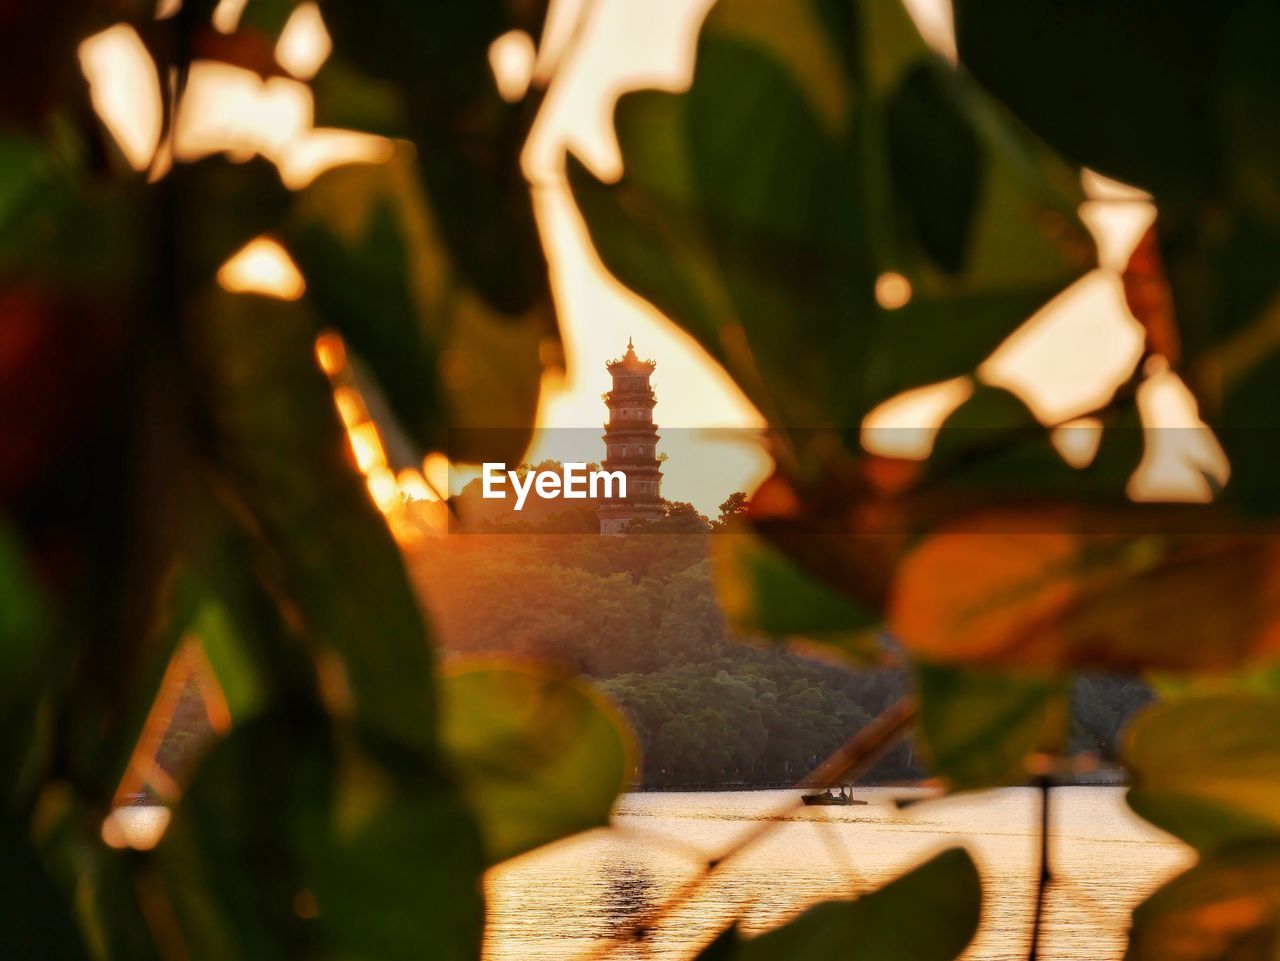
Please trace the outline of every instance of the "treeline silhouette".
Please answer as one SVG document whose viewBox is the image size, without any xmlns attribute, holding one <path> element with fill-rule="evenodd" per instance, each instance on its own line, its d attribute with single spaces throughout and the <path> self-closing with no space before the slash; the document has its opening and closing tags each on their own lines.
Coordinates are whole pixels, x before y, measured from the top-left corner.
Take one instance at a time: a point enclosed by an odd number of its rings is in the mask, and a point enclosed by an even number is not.
<svg viewBox="0 0 1280 961">
<path fill-rule="evenodd" d="M 430 540 L 411 559 L 412 572 L 431 609 L 444 649 L 456 653 L 503 652 L 552 660 L 597 680 L 631 721 L 641 745 L 645 786 L 763 785 L 789 783 L 801 778 L 847 737 L 910 688 L 908 675 L 893 668 L 857 669 L 732 635 L 716 601 L 710 555 L 711 537 L 746 501 L 740 493 L 728 499 L 714 521 L 684 503 L 666 503 L 667 516 L 623 537 L 599 536 L 590 504 L 528 518 L 511 514 L 483 519 L 472 531 Z M 1151 696 L 1143 683 L 1128 679 L 1089 677 L 1075 682 L 1073 748 L 1111 756 L 1123 721 Z M 869 776 L 881 780 L 917 778 L 929 773 L 910 743 L 904 743 L 882 760 Z M 893 641 L 882 639 L 890 655 Z"/>
</svg>

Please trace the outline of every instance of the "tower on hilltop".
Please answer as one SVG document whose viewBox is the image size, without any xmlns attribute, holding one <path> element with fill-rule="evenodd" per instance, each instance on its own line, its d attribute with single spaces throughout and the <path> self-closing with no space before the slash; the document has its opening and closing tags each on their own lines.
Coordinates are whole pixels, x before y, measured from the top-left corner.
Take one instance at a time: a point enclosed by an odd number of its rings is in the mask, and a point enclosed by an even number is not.
<svg viewBox="0 0 1280 961">
<path fill-rule="evenodd" d="M 657 364 L 652 360 L 640 360 L 630 340 L 623 358 L 608 362 L 606 366 L 613 379 L 613 388 L 603 396 L 609 413 L 603 437 L 606 447 L 606 457 L 602 465 L 604 470 L 622 472 L 626 478 L 626 496 L 603 500 L 597 511 L 601 534 L 620 534 L 631 520 L 652 520 L 663 516 L 660 498 L 661 472 L 656 452 L 659 436 L 651 414 L 657 400 L 649 380 Z"/>
</svg>

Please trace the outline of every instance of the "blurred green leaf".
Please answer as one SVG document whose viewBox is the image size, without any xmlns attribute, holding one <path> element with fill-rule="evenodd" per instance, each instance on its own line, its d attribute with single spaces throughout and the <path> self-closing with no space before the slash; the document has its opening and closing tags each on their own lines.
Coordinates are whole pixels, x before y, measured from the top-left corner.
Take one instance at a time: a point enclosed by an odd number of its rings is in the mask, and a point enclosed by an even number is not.
<svg viewBox="0 0 1280 961">
<path fill-rule="evenodd" d="M 607 824 L 613 803 L 631 778 L 637 757 L 633 737 L 622 715 L 583 679 L 532 663 L 462 660 L 442 676 L 442 742 L 479 820 L 489 863 L 496 863 L 575 832 Z"/>
<path fill-rule="evenodd" d="M 1266 37 L 1273 36 L 1280 22 L 1275 6 L 1260 0 L 1178 6 L 1175 10 L 1155 0 L 1116 4 L 1100 0 L 1040 0 L 1034 2 L 958 0 L 954 16 L 961 61 L 1037 132 L 1075 162 L 1152 191 L 1161 205 L 1174 209 L 1230 194 L 1277 210 L 1276 140 L 1266 119 L 1280 83 Z"/>
<path fill-rule="evenodd" d="M 1244 842 L 1280 838 L 1280 747 L 1276 735 L 1280 728 L 1280 698 L 1241 692 L 1185 698 L 1151 706 L 1132 723 L 1124 760 L 1134 779 L 1127 798 L 1131 807 L 1148 820 L 1205 852 Z"/>
<path fill-rule="evenodd" d="M 308 958 L 377 961 L 474 958 L 479 955 L 483 908 L 479 879 L 483 866 L 479 835 L 455 788 L 424 766 L 418 754 L 372 749 L 313 710 L 294 702 L 285 714 L 267 715 L 239 728 L 216 745 L 204 761 L 153 858 L 156 883 L 149 892 L 173 918 L 174 927 L 160 934 L 164 952 L 183 949 L 192 960 Z"/>
<path fill-rule="evenodd" d="M 1147 679 L 1159 699 L 1172 700 L 1224 694 L 1233 695 L 1242 693 L 1252 695 L 1280 696 L 1280 663 L 1240 671 L 1191 674 L 1181 674 L 1156 671 L 1147 673 Z"/>
<path fill-rule="evenodd" d="M 741 947 L 742 940 L 736 924 L 721 932 L 697 954 L 695 961 L 733 961 Z"/>
<path fill-rule="evenodd" d="M 962 62 L 1028 124 L 1072 160 L 1129 183 L 1172 196 L 1200 192 L 1219 175 L 1221 158 L 1215 136 L 1213 64 L 1229 12 L 1245 4 L 1183 5 L 1173 9 L 1155 0 L 1116 4 L 1100 0 L 1040 0 L 1036 2 L 956 0 L 955 25 Z"/>
<path fill-rule="evenodd" d="M 153 620 L 141 641 L 128 648 L 120 644 L 120 672 L 128 678 L 108 689 L 112 697 L 101 714 L 90 715 L 85 722 L 85 727 L 104 715 L 112 721 L 110 738 L 104 738 L 109 759 L 100 778 L 102 795 L 109 798 L 117 791 L 153 710 L 153 706 L 179 645 L 195 621 L 201 599 L 200 584 L 186 569 L 170 569 L 155 593 L 156 609 L 153 613 Z"/>
<path fill-rule="evenodd" d="M 1266 843 L 1207 856 L 1192 868 L 1165 884 L 1134 910 L 1126 961 L 1270 961 L 1275 955 L 1280 924 L 1280 844 Z"/>
<path fill-rule="evenodd" d="M 154 216 L 173 216 L 180 219 L 174 226 L 182 258 L 175 281 L 181 285 L 179 293 L 184 300 L 198 296 L 213 280 L 218 269 L 252 239 L 277 232 L 291 206 L 293 194 L 282 185 L 277 169 L 263 158 L 256 157 L 246 163 L 234 163 L 220 154 L 196 162 L 177 165 L 169 176 L 173 181 L 162 186 L 173 192 L 173 212 Z"/>
<path fill-rule="evenodd" d="M 742 940 L 730 957 L 748 961 L 778 961 L 802 958 L 828 957 L 862 961 L 951 961 L 965 950 L 977 929 L 981 905 L 980 879 L 970 856 L 960 848 L 949 849 L 882 887 L 853 901 L 824 902 L 808 909 L 793 920 L 758 937 Z"/>
<path fill-rule="evenodd" d="M 46 694 L 49 680 L 46 676 L 50 661 L 48 616 L 43 592 L 29 572 L 19 544 L 4 524 L 0 524 L 0 657 L 5 667 L 0 673 L 0 794 L 6 810 L 17 800 L 16 795 L 28 794 L 33 786 L 32 756 L 48 746 L 42 742 L 38 713 L 40 700 Z"/>
<path fill-rule="evenodd" d="M 263 682 L 237 634 L 226 609 L 215 599 L 211 598 L 203 603 L 197 612 L 192 628 L 212 666 L 232 719 L 239 724 L 252 716 L 263 707 L 264 699 Z"/>
<path fill-rule="evenodd" d="M 1028 776 L 1027 755 L 1041 751 L 1060 753 L 1065 743 L 1070 721 L 1068 680 L 1062 678 L 989 673 L 932 666 L 921 663 L 915 669 L 919 703 L 919 730 L 931 770 L 959 791 L 1026 782 Z"/>
<path fill-rule="evenodd" d="M 239 20 L 239 31 L 247 30 L 255 32 L 262 37 L 267 45 L 273 45 L 276 41 L 298 4 L 297 0 L 256 0 L 245 4 Z"/>
<path fill-rule="evenodd" d="M 205 546 L 199 569 L 201 592 L 191 629 L 198 640 L 219 687 L 232 724 L 243 724 L 281 699 L 293 698 L 299 690 L 311 691 L 315 680 L 315 667 L 304 648 L 286 637 L 292 632 L 282 619 L 280 605 L 257 578 L 245 578 L 243 572 L 258 565 L 259 544 L 229 524 L 220 527 Z"/>
<path fill-rule="evenodd" d="M 571 158 L 570 179 L 596 246 L 609 270 L 696 336 L 777 427 L 834 425 L 852 436 L 865 413 L 889 395 L 969 371 L 1030 313 L 1092 265 L 1091 247 L 1074 211 L 1080 196 L 1071 174 L 1004 119 L 999 109 L 927 49 L 899 4 L 863 3 L 849 8 L 820 1 L 781 5 L 749 0 L 725 0 L 714 7 L 702 31 L 693 86 L 687 94 L 645 92 L 622 97 L 616 118 L 626 173 L 617 186 L 602 185 Z M 905 303 L 876 304 L 876 282 L 886 271 L 902 275 L 910 285 Z"/>
<path fill-rule="evenodd" d="M 490 0 L 462 5 L 381 0 L 373 7 L 350 13 L 338 6 L 326 11 L 344 41 L 338 54 L 316 80 L 319 119 L 410 138 L 388 168 L 330 173 L 307 192 L 319 196 L 303 219 L 298 247 L 309 277 L 316 277 L 317 303 L 326 319 L 342 330 L 373 369 L 393 409 L 424 449 L 448 449 L 455 459 L 516 460 L 526 444 L 540 389 L 544 345 L 556 338 L 546 267 L 519 158 L 535 112 L 529 104 L 508 104 L 499 96 L 488 58 L 489 45 L 502 34 L 521 29 L 538 39 L 546 6 Z M 353 211 L 352 194 L 363 207 Z"/>
<path fill-rule="evenodd" d="M 396 136 L 403 134 L 405 127 L 403 97 L 400 87 L 389 79 L 368 75 L 343 57 L 341 48 L 329 57 L 311 83 L 315 98 L 316 126 L 328 128 L 352 129 Z"/>
<path fill-rule="evenodd" d="M 228 503 L 258 546 L 257 561 L 279 604 L 282 620 L 306 639 L 333 711 L 348 711 L 383 736 L 430 754 L 435 740 L 429 642 L 395 544 L 353 466 L 327 381 L 314 359 L 315 322 L 304 306 L 259 296 L 214 293 L 207 296 L 190 320 L 191 360 L 209 444 Z"/>
<path fill-rule="evenodd" d="M 51 194 L 50 187 L 55 186 L 50 153 L 36 140 L 7 133 L 0 133 L 0 246 L 0 250 L 21 239 L 25 220 L 38 214 L 40 208 L 56 203 L 57 193 Z"/>
<path fill-rule="evenodd" d="M 1058 509 L 1047 501 L 1079 500 L 1112 510 L 1125 505 L 1125 486 L 1142 458 L 1145 440 L 1138 411 L 1131 396 L 1113 403 L 1112 409 L 1097 412 L 1099 443 L 1087 466 L 1071 466 L 1053 445 L 1051 434 L 1016 395 L 1000 388 L 977 384 L 971 397 L 947 418 L 939 430 L 927 465 L 924 484 L 936 487 L 921 497 L 927 504 L 916 512 L 927 517 L 933 502 L 943 502 L 950 513 L 958 513 L 962 507 L 997 501 L 1006 507 L 1017 502 L 1031 503 L 1034 509 Z M 1092 430 L 1072 426 L 1069 430 Z"/>
<path fill-rule="evenodd" d="M 1273 268 L 1280 256 L 1280 153 L 1269 108 L 1280 88 L 1268 39 L 1280 28 L 1280 10 L 1261 0 L 1170 7 L 1150 0 L 1116 5 L 1103 0 L 975 3 L 962 0 L 956 4 L 956 26 L 962 62 L 1036 131 L 1076 162 L 1151 191 L 1158 207 L 1159 271 L 1167 274 L 1173 313 L 1164 322 L 1181 344 L 1182 373 L 1200 400 L 1200 413 L 1219 433 L 1232 468 L 1223 499 L 1254 513 L 1274 514 L 1280 505 L 1275 495 L 1280 478 L 1272 453 L 1276 436 L 1277 302 L 1280 292 Z M 1082 53 L 1090 69 L 1078 69 Z"/>
<path fill-rule="evenodd" d="M 47 783 L 34 819 L 36 840 L 42 865 L 61 890 L 62 896 L 74 914 L 75 929 L 93 960 L 161 961 L 144 908 L 145 889 L 137 873 L 138 864 L 136 851 L 115 849 L 104 844 L 103 829 L 106 805 L 76 798 L 67 782 Z"/>
<path fill-rule="evenodd" d="M 300 196 L 290 221 L 289 235 L 309 284 L 311 301 L 321 319 L 338 329 L 371 369 L 397 417 L 423 450 L 449 450 L 455 458 L 516 461 L 525 448 L 536 412 L 542 372 L 541 346 L 555 329 L 549 301 L 540 299 L 518 313 L 495 310 L 467 284 L 442 236 L 435 208 L 414 173 L 412 148 L 400 143 L 387 164 L 349 166 L 325 173 Z"/>
<path fill-rule="evenodd" d="M 90 957 L 81 939 L 68 901 L 61 890 L 52 882 L 34 851 L 20 821 L 9 817 L 6 811 L 6 817 L 0 820 L 0 859 L 5 877 L 4 897 L 0 899 L 0 928 L 4 933 L 5 957 L 19 961 L 79 961 Z"/>
<path fill-rule="evenodd" d="M 341 332 L 350 347 L 369 363 L 383 392 L 401 422 L 423 449 L 441 449 L 450 414 L 440 370 L 444 345 L 454 325 L 447 255 L 433 234 L 425 203 L 413 176 L 408 146 L 400 146 L 388 164 L 344 166 L 327 172 L 300 194 L 291 218 L 290 243 L 309 282 L 310 296 L 320 318 Z"/>
<path fill-rule="evenodd" d="M 1280 260 L 1280 212 L 1252 200 L 1228 203 L 1206 199 L 1201 206 L 1181 218 L 1159 223 L 1162 250 L 1184 353 L 1183 374 L 1196 395 L 1201 416 L 1213 427 L 1231 466 L 1230 476 L 1218 499 L 1251 514 L 1274 516 L 1279 508 L 1280 474 L 1273 453 L 1280 426 L 1277 415 L 1276 374 L 1280 367 L 1280 312 L 1280 286 L 1273 269 Z"/>
<path fill-rule="evenodd" d="M 944 420 L 935 438 L 928 466 L 930 470 L 954 471 L 956 460 L 977 451 L 993 450 L 1002 451 L 1032 437 L 1043 437 L 1044 431 L 1025 403 L 1010 391 L 978 382 L 973 384 L 971 395 Z"/>
<path fill-rule="evenodd" d="M 880 619 L 798 568 L 794 562 L 759 536 L 744 528 L 720 532 L 711 538 L 716 590 L 719 603 L 733 630 L 744 637 L 761 636 L 782 640 L 805 638 L 824 642 L 868 661 L 876 661 L 879 649 L 872 630 Z"/>
<path fill-rule="evenodd" d="M 545 2 L 520 3 L 503 0 L 475 0 L 466 4 L 404 0 L 373 0 L 357 8 L 330 3 L 324 11 L 341 43 L 341 55 L 370 77 L 393 81 L 400 91 L 403 127 L 379 131 L 410 137 L 416 151 L 418 170 L 441 238 L 464 284 L 472 288 L 493 311 L 518 317 L 536 309 L 548 299 L 548 282 L 527 182 L 520 168 L 520 157 L 535 111 L 526 103 L 508 103 L 499 96 L 488 58 L 490 44 L 508 31 L 519 29 L 539 39 L 546 7 Z M 316 105 L 324 123 L 325 102 Z"/>
<path fill-rule="evenodd" d="M 78 92 L 80 78 L 75 66 L 76 46 L 105 15 L 102 8 L 85 0 L 70 0 L 61 7 L 58 17 L 46 17 L 47 10 L 38 3 L 27 0 L 9 0 L 0 10 L 0 128 L 38 130 Z M 115 6 L 115 16 L 139 5 L 136 0 L 123 0 Z"/>
<path fill-rule="evenodd" d="M 58 518 L 82 539 L 77 580 L 61 589 L 73 599 L 59 610 L 68 677 L 58 721 L 61 757 L 88 796 L 102 803 L 116 792 L 175 649 L 192 618 L 199 587 L 184 560 L 197 555 L 212 523 L 211 497 L 194 464 L 189 408 L 175 364 L 163 362 L 155 343 L 144 337 L 139 357 L 122 360 L 120 375 L 125 382 L 102 392 L 102 403 L 111 411 L 100 434 L 80 441 L 75 468 L 53 471 L 47 483 L 62 514 Z"/>
</svg>

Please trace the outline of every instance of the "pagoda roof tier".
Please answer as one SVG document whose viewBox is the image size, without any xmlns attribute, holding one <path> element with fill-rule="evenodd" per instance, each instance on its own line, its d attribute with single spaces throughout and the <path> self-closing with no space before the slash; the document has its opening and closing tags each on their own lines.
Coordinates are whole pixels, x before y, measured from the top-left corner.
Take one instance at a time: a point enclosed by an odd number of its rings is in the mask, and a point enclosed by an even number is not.
<svg viewBox="0 0 1280 961">
<path fill-rule="evenodd" d="M 606 362 L 606 367 L 612 374 L 615 370 L 632 371 L 638 373 L 651 373 L 656 367 L 656 361 L 651 359 L 645 360 L 640 359 L 635 351 L 630 339 L 625 354 L 620 358 Z"/>
<path fill-rule="evenodd" d="M 606 432 L 605 440 L 610 436 L 621 436 L 636 437 L 657 442 L 662 436 L 656 433 L 656 427 L 652 425 L 634 425 L 623 422 L 614 423 L 606 422 L 601 426 Z"/>
<path fill-rule="evenodd" d="M 611 410 L 622 408 L 627 409 L 643 409 L 652 411 L 656 406 L 656 399 L 651 392 L 630 394 L 617 392 L 610 392 L 605 398 L 606 407 Z"/>
<path fill-rule="evenodd" d="M 649 401 L 649 406 L 652 407 L 656 401 L 656 393 L 653 387 L 648 385 L 629 389 L 625 388 L 616 388 L 602 393 L 601 397 L 606 404 L 611 406 L 616 402 L 624 402 L 629 406 L 643 405 L 645 400 Z"/>
</svg>

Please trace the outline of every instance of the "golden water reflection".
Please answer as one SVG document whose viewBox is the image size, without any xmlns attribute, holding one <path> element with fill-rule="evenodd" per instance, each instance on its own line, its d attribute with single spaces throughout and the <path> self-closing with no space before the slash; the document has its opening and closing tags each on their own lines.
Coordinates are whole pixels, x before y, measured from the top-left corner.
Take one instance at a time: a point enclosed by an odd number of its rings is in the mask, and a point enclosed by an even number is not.
<svg viewBox="0 0 1280 961">
<path fill-rule="evenodd" d="M 801 809 L 786 818 L 752 850 L 725 867 L 689 904 L 672 914 L 645 941 L 620 947 L 611 957 L 653 960 L 684 958 L 737 915 L 748 934 L 774 926 L 815 900 L 852 896 L 875 887 L 946 846 L 964 844 L 978 861 L 986 893 L 981 933 L 966 957 L 974 961 L 1009 961 L 1026 957 L 1036 871 L 1037 796 L 1032 789 L 1016 788 L 929 802 L 900 810 L 892 801 L 914 792 L 884 788 L 858 792 L 873 803 L 863 807 Z M 625 795 L 618 805 L 613 829 L 593 832 L 520 858 L 491 872 L 486 883 L 490 900 L 487 961 L 530 961 L 597 956 L 613 934 L 671 893 L 685 879 L 759 819 L 773 815 L 794 794 L 785 790 L 725 793 L 650 793 Z M 1129 910 L 1154 887 L 1192 859 L 1188 849 L 1140 821 L 1125 808 L 1121 787 L 1080 787 L 1055 789 L 1052 863 L 1056 882 L 1049 895 L 1043 959 L 1104 961 L 1122 957 Z"/>
</svg>

